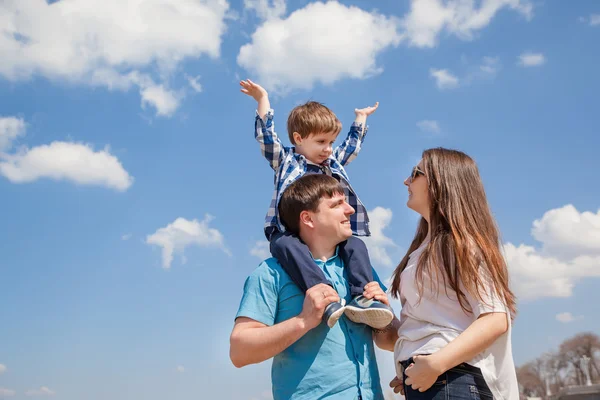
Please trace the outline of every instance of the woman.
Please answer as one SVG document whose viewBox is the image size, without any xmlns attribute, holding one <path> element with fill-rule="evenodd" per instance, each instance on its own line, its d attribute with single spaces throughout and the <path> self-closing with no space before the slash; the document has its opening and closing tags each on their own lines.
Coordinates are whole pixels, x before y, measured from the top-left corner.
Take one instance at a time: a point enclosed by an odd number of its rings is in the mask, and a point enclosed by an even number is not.
<svg viewBox="0 0 600 400">
<path fill-rule="evenodd" d="M 408 189 L 409 197 L 407 206 L 422 215 L 416 234 L 408 251 L 394 272 L 391 290 L 393 295 L 400 298 L 402 309 L 397 336 L 390 333 L 389 338 L 397 337 L 394 348 L 397 376 L 390 384 L 395 391 L 405 394 L 407 400 L 418 399 L 518 399 L 519 395 L 510 342 L 512 319 L 516 313 L 515 298 L 508 286 L 509 282 L 507 268 L 499 246 L 499 234 L 490 210 L 476 164 L 470 157 L 461 152 L 440 148 L 425 150 L 422 159 L 404 182 Z"/>
</svg>

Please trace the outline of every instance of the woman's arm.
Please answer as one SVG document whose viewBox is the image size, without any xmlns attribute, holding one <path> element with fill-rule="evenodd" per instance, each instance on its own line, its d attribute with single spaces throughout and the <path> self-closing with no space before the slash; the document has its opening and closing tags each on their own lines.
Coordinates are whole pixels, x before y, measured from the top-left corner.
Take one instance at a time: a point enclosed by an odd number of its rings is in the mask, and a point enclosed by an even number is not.
<svg viewBox="0 0 600 400">
<path fill-rule="evenodd" d="M 416 390 L 425 391 L 434 384 L 438 376 L 457 365 L 470 360 L 493 344 L 499 337 L 508 331 L 508 315 L 503 312 L 489 312 L 481 315 L 461 334 L 442 349 L 431 355 L 414 357 L 414 363 L 405 370 L 407 377 L 405 383 Z"/>
</svg>

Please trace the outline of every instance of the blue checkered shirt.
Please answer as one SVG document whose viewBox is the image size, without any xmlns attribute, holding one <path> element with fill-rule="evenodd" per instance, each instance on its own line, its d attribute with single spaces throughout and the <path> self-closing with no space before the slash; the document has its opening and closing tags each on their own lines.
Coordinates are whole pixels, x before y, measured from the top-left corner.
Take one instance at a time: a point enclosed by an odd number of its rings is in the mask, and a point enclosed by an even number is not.
<svg viewBox="0 0 600 400">
<path fill-rule="evenodd" d="M 296 153 L 294 147 L 284 147 L 274 129 L 273 112 L 271 108 L 265 116 L 266 122 L 257 114 L 255 121 L 255 138 L 259 142 L 263 156 L 267 159 L 271 167 L 275 172 L 274 182 L 275 186 L 271 202 L 265 220 L 265 234 L 268 240 L 275 231 L 283 232 L 286 230 L 279 217 L 278 205 L 282 195 L 286 188 L 297 179 L 306 174 L 310 168 L 310 162 L 302 155 Z M 322 172 L 335 177 L 342 185 L 349 205 L 355 209 L 355 213 L 350 216 L 350 221 L 353 234 L 360 236 L 370 236 L 369 221 L 367 210 L 350 185 L 348 176 L 343 166 L 348 165 L 358 154 L 368 129 L 353 123 L 347 137 L 342 144 L 335 149 L 329 159 L 319 166 Z"/>
</svg>

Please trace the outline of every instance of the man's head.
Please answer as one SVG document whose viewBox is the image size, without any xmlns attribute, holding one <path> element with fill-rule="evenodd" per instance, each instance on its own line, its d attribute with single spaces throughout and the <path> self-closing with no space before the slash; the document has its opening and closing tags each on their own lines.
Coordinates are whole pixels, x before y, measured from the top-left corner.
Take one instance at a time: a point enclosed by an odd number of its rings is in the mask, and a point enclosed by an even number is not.
<svg viewBox="0 0 600 400">
<path fill-rule="evenodd" d="M 285 190 L 279 203 L 279 215 L 288 230 L 298 235 L 307 243 L 307 238 L 322 238 L 334 244 L 339 243 L 349 238 L 352 234 L 349 218 L 355 211 L 346 201 L 343 189 L 339 182 L 333 177 L 321 174 L 309 174 L 298 179 Z"/>
<path fill-rule="evenodd" d="M 341 130 L 341 123 L 333 112 L 321 103 L 310 101 L 293 109 L 288 118 L 288 133 L 290 140 L 296 147 L 296 152 L 303 155 L 310 161 L 319 164 L 323 163 L 332 153 L 332 146 Z"/>
</svg>

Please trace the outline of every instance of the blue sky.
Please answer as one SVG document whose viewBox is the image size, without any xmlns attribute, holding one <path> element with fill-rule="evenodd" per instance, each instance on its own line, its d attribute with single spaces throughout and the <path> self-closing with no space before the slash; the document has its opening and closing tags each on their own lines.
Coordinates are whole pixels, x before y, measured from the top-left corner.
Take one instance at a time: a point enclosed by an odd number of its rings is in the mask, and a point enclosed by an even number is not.
<svg viewBox="0 0 600 400">
<path fill-rule="evenodd" d="M 296 105 L 312 98 L 331 107 L 348 129 L 355 109 L 380 101 L 360 156 L 347 168 L 353 184 L 371 214 L 376 233 L 368 242 L 379 276 L 389 277 L 416 229 L 417 216 L 405 207 L 407 194 L 402 182 L 425 148 L 440 146 L 462 149 L 477 160 L 500 229 L 520 311 L 513 330 L 513 350 L 517 364 L 525 363 L 580 331 L 600 332 L 600 317 L 592 307 L 600 302 L 600 186 L 597 182 L 600 116 L 598 109 L 600 49 L 600 3 L 590 0 L 573 2 L 505 0 L 447 2 L 442 0 L 378 1 L 319 2 L 274 0 L 139 1 L 73 0 L 68 1 L 10 0 L 0 3 L 0 305 L 0 398 L 50 397 L 63 400 L 195 398 L 270 399 L 270 362 L 237 370 L 228 360 L 228 339 L 245 279 L 267 252 L 261 228 L 272 190 L 272 173 L 253 139 L 254 101 L 238 92 L 238 80 L 248 77 L 269 87 L 279 133 L 285 138 L 286 115 Z M 384 385 L 394 375 L 390 354 L 378 354 Z"/>
</svg>

